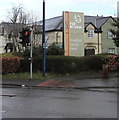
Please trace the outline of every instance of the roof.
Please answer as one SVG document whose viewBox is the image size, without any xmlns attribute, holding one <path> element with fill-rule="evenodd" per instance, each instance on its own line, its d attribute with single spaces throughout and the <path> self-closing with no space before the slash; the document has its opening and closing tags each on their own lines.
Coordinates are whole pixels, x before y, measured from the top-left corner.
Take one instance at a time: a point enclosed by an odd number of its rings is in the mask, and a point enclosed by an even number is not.
<svg viewBox="0 0 119 120">
<path fill-rule="evenodd" d="M 14 24 L 12 23 L 6 22 L 2 22 L 0 25 L 0 26 L 4 28 L 4 29 L 8 34 L 12 32 L 11 31 L 14 29 Z M 16 23 L 16 30 L 19 31 L 23 28 L 25 27 L 25 25 L 21 23 Z"/>
<path fill-rule="evenodd" d="M 85 15 L 84 18 L 84 24 L 85 22 L 84 27 L 87 27 L 87 25 L 92 24 L 96 29 L 100 29 L 110 17 L 111 18 L 114 19 L 110 16 L 106 17 L 100 16 L 89 16 Z M 57 16 L 59 17 L 49 18 L 51 19 L 46 19 L 46 24 L 45 22 L 46 26 L 46 32 L 49 31 L 58 30 L 62 30 L 63 23 L 62 18 L 63 20 L 62 16 Z M 42 22 L 39 23 L 42 25 Z"/>
<path fill-rule="evenodd" d="M 109 18 L 110 18 L 114 19 L 110 16 L 109 17 L 97 16 L 91 16 L 85 15 L 84 18 L 84 25 L 85 29 L 89 24 L 92 24 L 96 29 L 100 29 L 105 23 Z M 45 24 L 45 28 L 46 32 L 53 31 L 60 31 L 62 30 L 63 22 L 63 17 L 61 16 L 56 16 L 58 17 L 49 18 L 51 19 L 46 19 Z M 1 24 L 5 29 L 5 31 L 6 29 L 9 34 L 10 32 L 13 28 L 13 24 L 11 23 L 3 23 L 5 22 L 1 23 Z M 36 28 L 36 33 L 38 33 L 42 31 L 42 23 L 43 25 L 42 21 L 39 21 L 37 24 L 35 30 Z M 16 24 L 18 29 L 20 29 L 24 27 L 24 25 L 19 23 Z"/>
<path fill-rule="evenodd" d="M 34 25 L 34 30 L 36 31 L 33 31 L 37 34 L 41 33 L 42 26 L 40 25 Z"/>
<path fill-rule="evenodd" d="M 97 29 L 101 28 L 105 23 L 108 19 L 113 18 L 110 16 L 106 17 L 100 16 L 84 16 L 84 23 L 90 22 L 91 23 L 95 26 L 96 26 Z"/>
<path fill-rule="evenodd" d="M 45 24 L 45 28 L 46 32 L 49 31 L 57 30 L 61 30 L 62 26 L 62 16 L 57 16 L 59 17 L 49 18 L 51 19 L 46 19 Z M 42 21 L 38 23 L 40 23 L 40 25 L 42 25 Z"/>
<path fill-rule="evenodd" d="M 96 27 L 93 23 L 89 22 L 85 23 L 84 24 L 84 28 L 86 28 L 89 24 L 90 26 L 90 24 L 96 28 Z"/>
</svg>

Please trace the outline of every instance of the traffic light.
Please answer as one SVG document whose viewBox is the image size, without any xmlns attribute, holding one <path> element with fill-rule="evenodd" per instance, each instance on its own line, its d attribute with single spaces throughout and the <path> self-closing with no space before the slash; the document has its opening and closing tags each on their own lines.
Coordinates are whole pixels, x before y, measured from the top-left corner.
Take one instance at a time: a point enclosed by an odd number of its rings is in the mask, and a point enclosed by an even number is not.
<svg viewBox="0 0 119 120">
<path fill-rule="evenodd" d="M 20 42 L 23 46 L 27 46 L 25 45 L 28 44 L 30 41 L 30 29 L 24 28 L 26 29 L 23 28 L 21 32 L 20 31 L 20 35 L 19 38 L 23 40 Z"/>
<path fill-rule="evenodd" d="M 29 29 L 25 29 L 24 32 L 24 41 L 25 43 L 29 43 L 30 41 L 30 30 Z"/>
</svg>

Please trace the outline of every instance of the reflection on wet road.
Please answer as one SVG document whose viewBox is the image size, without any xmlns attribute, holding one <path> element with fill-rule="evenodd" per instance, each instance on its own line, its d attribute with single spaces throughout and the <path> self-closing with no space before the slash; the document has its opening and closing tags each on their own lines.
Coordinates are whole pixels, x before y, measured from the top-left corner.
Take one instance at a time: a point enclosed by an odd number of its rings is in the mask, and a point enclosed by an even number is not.
<svg viewBox="0 0 119 120">
<path fill-rule="evenodd" d="M 45 89 L 47 90 L 34 89 L 12 88 L 3 88 L 3 90 L 2 90 L 4 95 L 10 94 L 17 95 L 12 97 L 6 96 L 2 96 L 3 102 L 3 117 L 8 118 L 117 118 L 117 94 L 114 89 L 111 89 L 111 91 L 107 91 L 106 89 L 94 90 L 96 89 L 88 90 L 67 90 L 63 89 L 57 90 L 51 90 Z M 103 90 L 100 92 L 98 91 Z"/>
</svg>

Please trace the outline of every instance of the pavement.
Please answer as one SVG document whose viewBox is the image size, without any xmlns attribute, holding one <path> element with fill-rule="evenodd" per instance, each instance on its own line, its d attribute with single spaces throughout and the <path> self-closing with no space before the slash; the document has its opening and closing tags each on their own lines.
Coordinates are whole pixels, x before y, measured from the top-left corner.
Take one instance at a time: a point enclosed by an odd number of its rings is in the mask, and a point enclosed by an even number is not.
<svg viewBox="0 0 119 120">
<path fill-rule="evenodd" d="M 101 74 L 97 73 L 99 74 L 95 74 L 79 75 L 72 75 L 58 76 L 50 79 L 44 80 L 2 80 L 2 84 L 1 84 L 3 88 L 6 87 L 21 87 L 26 88 L 24 87 L 31 88 L 29 87 L 42 88 L 73 88 L 77 89 L 90 88 L 90 89 L 93 88 L 99 89 L 102 88 L 115 88 L 119 87 L 118 85 L 118 81 L 119 75 L 117 73 L 113 73 L 108 75 L 109 76 L 108 79 L 103 79 Z"/>
</svg>

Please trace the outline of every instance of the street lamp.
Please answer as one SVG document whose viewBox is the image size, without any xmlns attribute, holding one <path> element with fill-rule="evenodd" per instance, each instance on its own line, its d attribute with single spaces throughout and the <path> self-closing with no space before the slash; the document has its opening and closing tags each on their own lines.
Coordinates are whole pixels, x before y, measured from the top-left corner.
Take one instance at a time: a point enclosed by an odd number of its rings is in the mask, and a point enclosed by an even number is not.
<svg viewBox="0 0 119 120">
<path fill-rule="evenodd" d="M 43 76 L 45 76 L 46 68 L 46 48 L 45 35 L 45 0 L 43 0 L 43 26 L 42 39 L 42 52 L 43 60 L 42 64 Z"/>
</svg>

